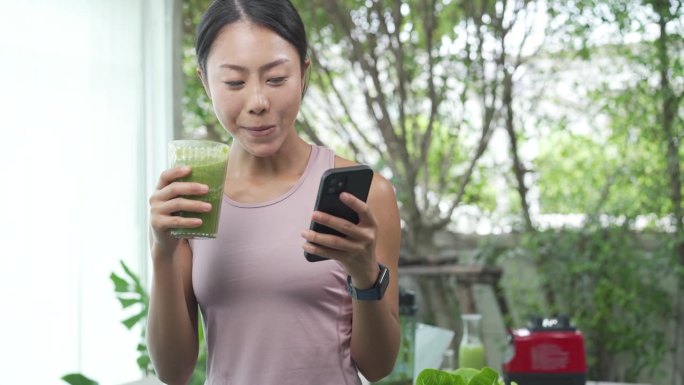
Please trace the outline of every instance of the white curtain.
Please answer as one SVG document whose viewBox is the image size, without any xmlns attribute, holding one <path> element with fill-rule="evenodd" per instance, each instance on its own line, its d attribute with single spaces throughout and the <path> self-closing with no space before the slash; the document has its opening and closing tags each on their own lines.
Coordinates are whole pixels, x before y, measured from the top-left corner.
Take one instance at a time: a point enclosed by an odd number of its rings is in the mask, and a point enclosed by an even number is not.
<svg viewBox="0 0 684 385">
<path fill-rule="evenodd" d="M 0 307 L 0 384 L 63 384 L 59 377 L 70 372 L 81 372 L 105 385 L 123 383 L 141 377 L 135 362 L 139 331 L 129 332 L 120 322 L 126 315 L 116 299 L 109 276 L 112 271 L 120 272 L 120 259 L 145 276 L 147 195 L 163 165 L 164 144 L 171 136 L 169 35 L 169 0 L 0 0 Z"/>
</svg>

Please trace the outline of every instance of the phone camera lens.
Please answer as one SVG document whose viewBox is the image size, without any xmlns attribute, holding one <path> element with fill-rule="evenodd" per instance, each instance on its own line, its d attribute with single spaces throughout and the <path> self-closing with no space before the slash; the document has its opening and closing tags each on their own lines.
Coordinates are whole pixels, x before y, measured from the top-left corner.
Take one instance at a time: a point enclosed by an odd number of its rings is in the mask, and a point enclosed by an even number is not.
<svg viewBox="0 0 684 385">
<path fill-rule="evenodd" d="M 344 177 L 340 177 L 334 176 L 336 177 L 331 177 L 326 183 L 326 185 L 325 190 L 327 194 L 337 194 L 343 191 L 346 184 L 346 178 Z"/>
</svg>

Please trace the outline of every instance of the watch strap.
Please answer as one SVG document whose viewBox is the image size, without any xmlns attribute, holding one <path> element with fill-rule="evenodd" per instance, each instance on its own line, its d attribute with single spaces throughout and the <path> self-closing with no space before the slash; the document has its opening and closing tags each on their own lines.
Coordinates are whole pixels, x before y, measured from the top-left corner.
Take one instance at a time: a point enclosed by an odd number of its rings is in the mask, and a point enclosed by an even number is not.
<svg viewBox="0 0 684 385">
<path fill-rule="evenodd" d="M 347 276 L 347 288 L 350 295 L 353 299 L 365 301 L 381 300 L 389 284 L 389 271 L 387 267 L 381 264 L 378 264 L 380 269 L 378 276 L 375 283 L 371 288 L 363 290 L 356 289 L 352 284 L 351 280 L 351 276 Z"/>
</svg>

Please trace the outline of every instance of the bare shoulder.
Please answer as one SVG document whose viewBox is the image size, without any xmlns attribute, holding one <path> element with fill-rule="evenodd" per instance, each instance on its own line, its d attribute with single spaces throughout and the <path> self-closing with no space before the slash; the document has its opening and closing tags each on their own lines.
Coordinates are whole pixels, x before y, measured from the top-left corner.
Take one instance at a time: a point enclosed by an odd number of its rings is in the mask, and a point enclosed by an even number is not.
<svg viewBox="0 0 684 385">
<path fill-rule="evenodd" d="M 358 163 L 348 159 L 335 155 L 335 166 L 336 168 L 347 167 L 358 165 Z"/>
</svg>

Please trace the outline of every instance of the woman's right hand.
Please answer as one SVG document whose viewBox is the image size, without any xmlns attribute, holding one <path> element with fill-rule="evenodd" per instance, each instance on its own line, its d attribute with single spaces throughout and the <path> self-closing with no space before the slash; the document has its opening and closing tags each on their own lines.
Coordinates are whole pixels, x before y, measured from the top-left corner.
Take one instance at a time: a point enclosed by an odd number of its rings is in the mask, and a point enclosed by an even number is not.
<svg viewBox="0 0 684 385">
<path fill-rule="evenodd" d="M 200 212 L 207 212 L 211 210 L 211 204 L 197 200 L 188 199 L 181 196 L 203 195 L 208 192 L 208 186 L 200 183 L 180 182 L 175 180 L 189 175 L 191 171 L 190 167 L 174 167 L 162 172 L 156 190 L 149 199 L 150 207 L 150 222 L 152 230 L 152 238 L 153 257 L 162 257 L 171 258 L 181 240 L 171 236 L 170 229 L 177 228 L 195 228 L 201 226 L 202 220 L 198 218 L 186 218 L 173 214 L 179 211 Z"/>
</svg>

